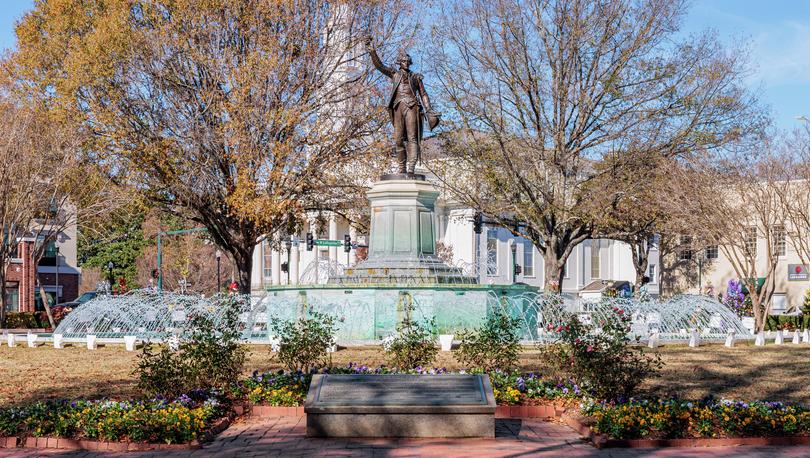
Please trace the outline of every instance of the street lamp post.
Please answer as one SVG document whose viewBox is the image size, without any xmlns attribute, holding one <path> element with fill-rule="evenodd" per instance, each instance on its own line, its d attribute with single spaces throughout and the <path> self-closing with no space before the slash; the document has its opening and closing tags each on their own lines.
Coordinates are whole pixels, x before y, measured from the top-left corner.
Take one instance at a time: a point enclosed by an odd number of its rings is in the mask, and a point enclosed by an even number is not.
<svg viewBox="0 0 810 458">
<path fill-rule="evenodd" d="M 111 260 L 107 265 L 108 271 L 108 279 L 110 287 L 110 294 L 112 294 L 113 288 L 113 272 L 114 264 Z"/>
<path fill-rule="evenodd" d="M 59 254 L 60 248 L 57 246 L 55 249 L 56 254 L 55 259 L 55 281 L 56 285 L 55 300 L 55 305 L 59 305 Z"/>
<path fill-rule="evenodd" d="M 217 293 L 221 293 L 221 257 L 222 253 L 218 248 L 215 253 L 217 266 Z"/>
</svg>

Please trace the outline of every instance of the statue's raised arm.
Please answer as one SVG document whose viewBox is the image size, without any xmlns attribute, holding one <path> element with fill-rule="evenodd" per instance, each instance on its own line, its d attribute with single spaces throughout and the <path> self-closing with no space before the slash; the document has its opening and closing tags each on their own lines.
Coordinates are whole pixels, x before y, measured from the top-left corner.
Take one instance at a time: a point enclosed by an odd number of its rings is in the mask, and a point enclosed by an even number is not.
<svg viewBox="0 0 810 458">
<path fill-rule="evenodd" d="M 396 71 L 393 68 L 386 66 L 381 60 L 376 52 L 373 45 L 372 38 L 370 35 L 367 35 L 365 39 L 366 43 L 366 47 L 368 51 L 371 58 L 372 62 L 376 69 L 391 79 Z"/>
</svg>

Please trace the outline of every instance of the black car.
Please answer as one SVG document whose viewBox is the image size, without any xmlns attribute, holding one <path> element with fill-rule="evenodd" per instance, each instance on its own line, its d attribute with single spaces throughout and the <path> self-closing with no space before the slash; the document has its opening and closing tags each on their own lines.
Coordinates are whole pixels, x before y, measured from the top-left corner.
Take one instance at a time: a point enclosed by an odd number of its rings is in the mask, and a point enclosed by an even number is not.
<svg viewBox="0 0 810 458">
<path fill-rule="evenodd" d="M 55 307 L 65 307 L 74 309 L 79 306 L 95 298 L 100 294 L 96 291 L 90 291 L 84 293 L 76 299 L 74 301 L 57 304 Z"/>
</svg>

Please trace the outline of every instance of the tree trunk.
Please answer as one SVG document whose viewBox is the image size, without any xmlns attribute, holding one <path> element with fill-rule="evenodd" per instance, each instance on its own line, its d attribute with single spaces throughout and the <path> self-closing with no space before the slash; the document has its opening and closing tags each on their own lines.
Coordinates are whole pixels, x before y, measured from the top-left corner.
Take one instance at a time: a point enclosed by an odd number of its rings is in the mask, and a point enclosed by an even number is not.
<svg viewBox="0 0 810 458">
<path fill-rule="evenodd" d="M 252 267 L 253 259 L 253 251 L 255 244 L 247 247 L 242 247 L 242 249 L 236 249 L 231 252 L 237 272 L 237 279 L 240 294 L 251 294 L 251 288 Z"/>
<path fill-rule="evenodd" d="M 643 286 L 645 276 L 647 272 L 649 261 L 649 244 L 644 241 L 633 241 L 630 245 L 635 273 L 635 281 L 634 290 L 637 291 Z"/>
<path fill-rule="evenodd" d="M 0 328 L 4 328 L 6 319 L 6 291 L 5 274 L 5 270 L 6 266 L 2 263 L 0 263 Z"/>
<path fill-rule="evenodd" d="M 562 288 L 563 278 L 563 267 L 566 260 L 560 260 L 553 249 L 547 248 L 544 254 L 544 291 L 552 293 L 560 293 Z"/>
<path fill-rule="evenodd" d="M 56 324 L 53 318 L 51 308 L 48 302 L 48 297 L 45 291 L 43 284 L 40 277 L 37 272 L 37 281 L 39 285 L 39 291 L 40 297 L 43 303 L 44 308 L 49 321 L 49 323 L 52 329 L 56 329 Z M 58 299 L 58 289 L 55 297 Z M 54 301 L 58 303 L 58 300 Z"/>
</svg>

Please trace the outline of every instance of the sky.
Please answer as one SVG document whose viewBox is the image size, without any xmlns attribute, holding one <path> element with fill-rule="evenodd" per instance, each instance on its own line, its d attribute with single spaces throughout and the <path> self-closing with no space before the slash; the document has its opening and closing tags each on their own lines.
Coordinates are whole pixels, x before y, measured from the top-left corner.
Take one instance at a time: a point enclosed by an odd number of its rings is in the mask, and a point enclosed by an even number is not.
<svg viewBox="0 0 810 458">
<path fill-rule="evenodd" d="M 810 117 L 810 0 L 693 0 L 683 27 L 683 33 L 695 33 L 708 29 L 716 31 L 720 39 L 728 44 L 744 44 L 748 46 L 753 71 L 746 82 L 749 86 L 769 108 L 776 127 L 789 130 L 799 126 L 803 121 L 797 120 L 798 115 Z M 34 0 L 0 0 L 0 49 L 14 48 L 15 44 L 14 24 L 25 12 L 33 7 Z"/>
</svg>

